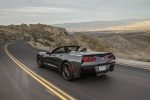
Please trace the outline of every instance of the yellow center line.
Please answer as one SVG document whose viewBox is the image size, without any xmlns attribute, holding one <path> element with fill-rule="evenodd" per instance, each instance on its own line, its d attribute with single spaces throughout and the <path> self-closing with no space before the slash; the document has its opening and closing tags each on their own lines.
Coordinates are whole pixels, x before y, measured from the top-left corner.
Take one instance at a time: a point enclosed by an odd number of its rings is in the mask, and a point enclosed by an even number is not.
<svg viewBox="0 0 150 100">
<path fill-rule="evenodd" d="M 76 100 L 76 99 L 69 95 L 65 92 L 54 85 L 48 81 L 37 74 L 31 70 L 23 64 L 10 54 L 8 50 L 7 51 L 7 46 L 10 44 L 7 44 L 4 49 L 8 56 L 21 68 L 25 71 L 31 76 L 45 87 L 56 95 L 63 100 L 67 100 L 64 96 L 68 97 L 70 100 Z M 60 95 L 62 94 L 65 96 Z M 61 93 L 58 93 L 59 92 Z"/>
</svg>

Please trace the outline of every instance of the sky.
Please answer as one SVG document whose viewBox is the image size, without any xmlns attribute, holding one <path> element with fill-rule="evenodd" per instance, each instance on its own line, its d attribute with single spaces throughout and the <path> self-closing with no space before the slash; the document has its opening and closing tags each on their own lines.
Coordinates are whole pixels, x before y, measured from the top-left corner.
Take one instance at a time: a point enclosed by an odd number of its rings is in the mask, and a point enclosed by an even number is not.
<svg viewBox="0 0 150 100">
<path fill-rule="evenodd" d="M 38 23 L 47 24 L 52 25 L 50 24 L 69 23 L 83 22 L 94 21 L 108 21 L 112 20 L 133 19 L 137 19 L 150 18 L 150 0 L 0 0 L 0 25 L 19 24 L 25 23 L 26 24 L 34 24 Z"/>
</svg>

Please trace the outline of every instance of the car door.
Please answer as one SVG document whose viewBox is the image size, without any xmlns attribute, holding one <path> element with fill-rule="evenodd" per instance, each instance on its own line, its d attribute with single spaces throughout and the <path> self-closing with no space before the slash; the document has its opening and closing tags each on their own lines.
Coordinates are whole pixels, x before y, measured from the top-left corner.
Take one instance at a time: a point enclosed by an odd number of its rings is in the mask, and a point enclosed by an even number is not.
<svg viewBox="0 0 150 100">
<path fill-rule="evenodd" d="M 53 60 L 53 64 L 58 67 L 60 67 L 63 60 L 63 58 L 62 58 L 64 54 L 62 53 L 54 55 L 55 56 Z"/>
<path fill-rule="evenodd" d="M 62 47 L 53 51 L 52 52 L 49 56 L 45 56 L 47 57 L 45 58 L 47 63 L 48 63 L 48 65 L 52 67 L 59 68 L 60 65 L 62 60 L 61 57 L 64 52 L 64 48 Z"/>
<path fill-rule="evenodd" d="M 44 64 L 45 64 L 51 67 L 59 68 L 55 65 L 55 61 L 57 57 L 56 54 L 45 54 L 44 56 L 43 54 Z"/>
</svg>

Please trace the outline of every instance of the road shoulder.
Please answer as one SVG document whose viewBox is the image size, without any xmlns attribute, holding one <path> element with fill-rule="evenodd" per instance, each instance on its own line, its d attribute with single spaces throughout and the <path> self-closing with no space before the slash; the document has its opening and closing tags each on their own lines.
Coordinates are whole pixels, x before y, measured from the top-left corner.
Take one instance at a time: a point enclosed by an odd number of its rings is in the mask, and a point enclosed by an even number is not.
<svg viewBox="0 0 150 100">
<path fill-rule="evenodd" d="M 150 70 L 150 62 L 137 61 L 133 60 L 121 59 L 117 58 L 119 59 L 116 59 L 116 63 L 120 65 L 122 65 L 134 67 L 145 69 L 146 69 Z"/>
</svg>

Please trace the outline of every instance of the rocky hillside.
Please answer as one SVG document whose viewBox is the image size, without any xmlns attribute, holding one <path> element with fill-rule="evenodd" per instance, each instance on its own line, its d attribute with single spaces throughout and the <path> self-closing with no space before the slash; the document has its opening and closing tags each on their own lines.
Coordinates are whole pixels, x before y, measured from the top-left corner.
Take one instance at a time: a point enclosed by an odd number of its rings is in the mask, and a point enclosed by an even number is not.
<svg viewBox="0 0 150 100">
<path fill-rule="evenodd" d="M 51 50 L 55 48 L 55 47 L 67 45 L 78 45 L 82 47 L 80 48 L 86 48 L 90 50 L 102 52 L 114 52 L 116 54 L 125 54 L 129 55 L 129 53 L 124 50 L 117 47 L 107 42 L 103 41 L 103 39 L 93 37 L 93 36 L 88 35 L 81 33 L 76 33 L 73 35 L 68 35 L 62 36 L 55 38 L 57 37 L 50 37 L 50 36 L 39 38 L 38 39 L 34 38 L 33 41 L 30 41 L 29 44 L 37 48 L 42 49 L 48 50 L 52 49 Z"/>
<path fill-rule="evenodd" d="M 114 47 L 115 49 L 116 47 L 118 51 L 115 51 L 114 53 L 122 58 L 122 57 L 135 58 L 139 60 L 145 60 L 150 61 L 150 32 L 136 32 L 134 33 L 115 33 L 109 34 L 111 33 L 107 34 L 97 33 L 98 34 L 93 36 L 95 36 L 100 40 Z"/>
<path fill-rule="evenodd" d="M 1 25 L 0 28 L 0 42 L 10 40 L 19 40 L 23 39 L 27 37 L 31 37 L 35 38 L 36 36 L 36 40 L 38 38 L 53 36 L 62 36 L 67 35 L 67 33 L 65 29 L 63 28 L 54 27 L 42 24 L 31 24 L 29 25 L 23 24 L 19 25 L 11 25 L 5 26 Z"/>
<path fill-rule="evenodd" d="M 82 49 L 83 48 L 86 48 L 90 50 L 104 52 L 113 52 L 117 57 L 124 58 L 140 60 L 146 61 L 150 61 L 150 33 L 145 33 L 147 32 L 140 33 L 140 32 L 138 33 L 118 33 L 111 35 L 107 34 L 103 35 L 105 34 L 96 37 L 89 35 L 81 33 L 76 33 L 73 35 L 69 35 L 57 37 L 58 38 L 53 37 L 49 39 L 45 38 L 37 39 L 37 41 L 31 41 L 30 44 L 31 45 L 37 48 L 48 50 L 51 50 L 58 46 L 69 45 L 80 45 Z"/>
<path fill-rule="evenodd" d="M 54 27 L 46 25 L 40 24 L 31 24 L 29 25 L 23 24 L 19 25 L 16 25 L 0 26 L 0 42 L 4 41 L 13 40 L 19 40 L 30 37 L 32 40 L 28 43 L 31 45 L 37 48 L 43 49 L 45 50 L 49 50 L 59 46 L 70 45 L 79 45 L 83 48 L 86 48 L 90 50 L 104 52 L 113 52 L 114 54 L 122 57 L 123 56 L 129 56 L 133 57 L 134 56 L 139 57 L 139 59 L 144 58 L 150 58 L 150 32 L 146 32 L 122 33 L 102 32 L 97 32 L 93 33 L 93 32 L 84 33 L 80 33 L 78 32 L 72 35 L 68 34 L 66 30 L 64 28 Z M 91 35 L 86 35 L 89 34 Z"/>
</svg>

